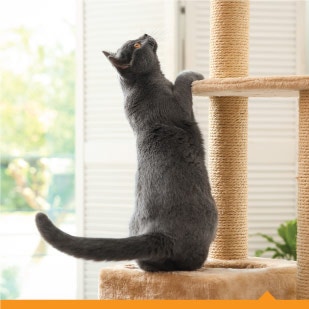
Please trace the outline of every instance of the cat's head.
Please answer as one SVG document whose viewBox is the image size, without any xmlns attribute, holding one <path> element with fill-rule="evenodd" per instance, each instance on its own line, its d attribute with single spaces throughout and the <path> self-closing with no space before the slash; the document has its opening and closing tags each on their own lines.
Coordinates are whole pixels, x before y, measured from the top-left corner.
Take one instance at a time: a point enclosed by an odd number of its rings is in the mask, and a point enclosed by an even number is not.
<svg viewBox="0 0 309 309">
<path fill-rule="evenodd" d="M 124 76 L 146 74 L 154 70 L 159 67 L 159 62 L 156 54 L 157 48 L 157 43 L 154 38 L 146 34 L 135 40 L 131 40 L 126 42 L 116 53 L 112 53 L 105 51 L 103 51 L 104 54 L 121 75 Z"/>
</svg>

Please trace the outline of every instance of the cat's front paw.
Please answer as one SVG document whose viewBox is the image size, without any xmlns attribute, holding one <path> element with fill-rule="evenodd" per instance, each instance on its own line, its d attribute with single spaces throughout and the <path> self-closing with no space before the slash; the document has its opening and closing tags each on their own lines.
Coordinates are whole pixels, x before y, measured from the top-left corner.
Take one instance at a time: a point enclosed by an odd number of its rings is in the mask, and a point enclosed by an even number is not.
<svg viewBox="0 0 309 309">
<path fill-rule="evenodd" d="M 195 72 L 191 72 L 192 76 L 192 79 L 193 81 L 202 80 L 206 78 L 200 73 Z"/>
<path fill-rule="evenodd" d="M 183 71 L 179 74 L 177 79 L 184 80 L 182 81 L 187 81 L 191 84 L 193 82 L 197 80 L 201 80 L 205 78 L 204 77 L 202 74 L 196 72 L 185 70 L 187 71 Z"/>
</svg>

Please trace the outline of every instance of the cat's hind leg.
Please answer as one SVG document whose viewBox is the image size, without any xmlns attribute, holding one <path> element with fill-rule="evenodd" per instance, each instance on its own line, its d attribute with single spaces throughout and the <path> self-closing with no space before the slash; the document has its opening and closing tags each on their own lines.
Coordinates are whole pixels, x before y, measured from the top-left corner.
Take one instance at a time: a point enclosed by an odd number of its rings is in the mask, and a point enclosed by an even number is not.
<svg viewBox="0 0 309 309">
<path fill-rule="evenodd" d="M 157 272 L 180 271 L 193 271 L 202 267 L 206 259 L 208 252 L 205 254 L 191 257 L 187 259 L 183 259 L 181 258 L 177 260 L 171 259 L 166 259 L 157 261 L 155 260 L 149 260 L 137 261 L 139 267 L 145 271 L 150 272 Z"/>
<path fill-rule="evenodd" d="M 145 271 L 150 272 L 162 272 L 175 271 L 180 270 L 178 266 L 173 260 L 169 259 L 166 259 L 158 261 L 153 260 L 149 260 L 137 261 L 139 267 Z"/>
</svg>

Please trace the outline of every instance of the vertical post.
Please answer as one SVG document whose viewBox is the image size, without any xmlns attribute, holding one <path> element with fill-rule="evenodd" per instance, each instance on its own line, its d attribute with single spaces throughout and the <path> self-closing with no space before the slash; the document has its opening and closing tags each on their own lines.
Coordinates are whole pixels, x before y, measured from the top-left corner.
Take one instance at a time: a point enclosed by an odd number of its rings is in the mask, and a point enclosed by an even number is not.
<svg viewBox="0 0 309 309">
<path fill-rule="evenodd" d="M 297 299 L 309 299 L 309 90 L 304 91 L 300 91 L 299 106 L 299 155 L 298 162 L 299 160 L 298 173 L 298 200 L 297 227 L 298 231 L 297 240 L 297 284 L 296 295 Z"/>
<path fill-rule="evenodd" d="M 208 147 L 209 155 L 209 171 L 212 188 L 219 214 L 219 222 L 217 234 L 211 250 L 211 257 L 221 259 L 240 259 L 247 258 L 247 155 L 248 109 L 248 99 L 239 97 L 212 97 L 210 104 L 209 143 Z M 248 75 L 249 41 L 249 0 L 211 0 L 210 35 L 210 78 L 244 77 Z"/>
</svg>

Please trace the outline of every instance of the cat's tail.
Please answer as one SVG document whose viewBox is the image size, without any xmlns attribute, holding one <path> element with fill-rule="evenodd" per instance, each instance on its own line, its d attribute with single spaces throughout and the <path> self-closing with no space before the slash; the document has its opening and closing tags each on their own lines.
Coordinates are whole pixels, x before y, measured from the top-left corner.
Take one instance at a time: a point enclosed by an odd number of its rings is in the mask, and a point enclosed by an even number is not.
<svg viewBox="0 0 309 309">
<path fill-rule="evenodd" d="M 99 238 L 89 238 L 72 236 L 58 229 L 49 219 L 44 213 L 38 213 L 36 216 L 36 224 L 41 235 L 47 242 L 57 249 L 65 253 L 73 256 L 77 258 L 99 261 L 105 261 L 140 260 L 152 258 L 167 258 L 171 256 L 173 251 L 173 241 L 165 235 L 160 233 L 153 233 L 119 239 Z"/>
</svg>

